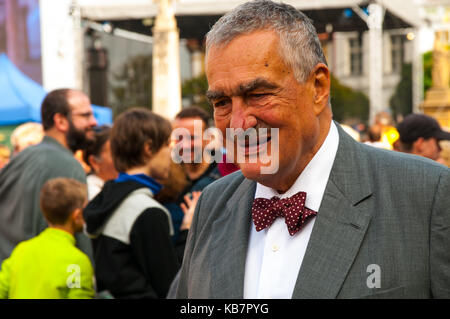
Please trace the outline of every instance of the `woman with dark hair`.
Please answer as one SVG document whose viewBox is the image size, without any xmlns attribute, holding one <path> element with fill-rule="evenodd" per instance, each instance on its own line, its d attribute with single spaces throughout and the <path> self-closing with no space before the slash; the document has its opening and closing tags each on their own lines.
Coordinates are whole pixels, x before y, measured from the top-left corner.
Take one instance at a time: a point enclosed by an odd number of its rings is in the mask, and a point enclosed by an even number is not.
<svg viewBox="0 0 450 319">
<path fill-rule="evenodd" d="M 88 195 L 88 199 L 91 200 L 101 191 L 105 182 L 109 180 L 117 178 L 118 173 L 114 165 L 111 153 L 110 144 L 110 138 L 111 128 L 105 125 L 94 129 L 95 133 L 93 144 L 88 145 L 83 154 L 83 161 L 88 164 L 91 169 L 91 173 L 87 177 Z"/>
</svg>

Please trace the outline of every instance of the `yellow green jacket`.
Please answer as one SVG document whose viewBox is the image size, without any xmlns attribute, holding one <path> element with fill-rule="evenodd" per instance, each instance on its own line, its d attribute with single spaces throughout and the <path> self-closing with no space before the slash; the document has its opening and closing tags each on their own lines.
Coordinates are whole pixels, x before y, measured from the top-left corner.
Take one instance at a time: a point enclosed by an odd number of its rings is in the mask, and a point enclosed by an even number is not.
<svg viewBox="0 0 450 319">
<path fill-rule="evenodd" d="M 89 259 L 82 251 L 75 247 L 75 238 L 67 232 L 54 228 L 47 228 L 37 236 L 29 240 L 21 242 L 13 251 L 10 257 L 3 262 L 0 271 L 0 299 L 36 299 L 69 299 L 94 298 L 93 277 L 93 269 Z"/>
</svg>

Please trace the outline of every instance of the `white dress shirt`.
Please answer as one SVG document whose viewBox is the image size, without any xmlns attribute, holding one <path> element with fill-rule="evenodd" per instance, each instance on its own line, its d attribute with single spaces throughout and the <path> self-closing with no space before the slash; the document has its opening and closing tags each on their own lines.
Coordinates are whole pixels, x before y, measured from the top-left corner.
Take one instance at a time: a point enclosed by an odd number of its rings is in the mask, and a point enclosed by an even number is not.
<svg viewBox="0 0 450 319">
<path fill-rule="evenodd" d="M 284 218 L 277 218 L 271 226 L 257 233 L 253 222 L 250 234 L 245 268 L 244 289 L 244 298 L 248 299 L 265 298 L 283 298 L 288 299 L 292 297 L 297 278 L 309 240 L 316 217 L 312 217 L 301 230 L 293 236 L 289 234 Z M 305 206 L 317 212 L 321 203 L 338 147 L 339 137 L 336 125 L 331 121 L 329 132 L 323 144 L 288 191 L 281 195 L 275 190 L 257 183 L 255 198 L 271 198 L 275 196 L 282 198 L 289 197 L 300 191 L 305 191 L 307 194 Z"/>
</svg>

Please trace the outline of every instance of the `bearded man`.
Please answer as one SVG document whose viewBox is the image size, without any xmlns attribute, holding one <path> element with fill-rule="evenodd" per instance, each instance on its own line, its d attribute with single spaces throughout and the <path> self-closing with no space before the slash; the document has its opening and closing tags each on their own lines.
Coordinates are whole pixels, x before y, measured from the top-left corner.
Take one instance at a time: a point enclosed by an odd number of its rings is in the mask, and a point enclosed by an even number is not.
<svg viewBox="0 0 450 319">
<path fill-rule="evenodd" d="M 41 115 L 44 132 L 44 137 L 41 143 L 27 148 L 12 158 L 8 165 L 0 171 L 0 262 L 7 258 L 15 246 L 20 242 L 36 236 L 48 226 L 42 215 L 39 203 L 39 196 L 42 186 L 47 180 L 58 177 L 65 177 L 74 178 L 86 184 L 86 175 L 79 162 L 74 158 L 73 154 L 76 150 L 84 148 L 94 137 L 93 128 L 97 125 L 89 98 L 82 92 L 70 89 L 60 89 L 50 92 L 44 99 L 41 108 Z M 89 239 L 80 233 L 77 237 L 77 246 L 91 257 L 92 253 Z"/>
</svg>

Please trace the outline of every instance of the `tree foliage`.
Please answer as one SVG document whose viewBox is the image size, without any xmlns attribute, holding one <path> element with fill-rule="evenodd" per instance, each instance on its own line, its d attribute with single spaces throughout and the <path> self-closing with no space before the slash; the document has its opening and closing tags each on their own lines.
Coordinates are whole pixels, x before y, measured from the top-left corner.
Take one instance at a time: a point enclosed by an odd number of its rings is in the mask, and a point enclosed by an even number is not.
<svg viewBox="0 0 450 319">
<path fill-rule="evenodd" d="M 356 120 L 362 122 L 367 122 L 369 115 L 369 100 L 365 94 L 359 91 L 353 89 L 340 83 L 338 79 L 331 75 L 331 104 L 333 112 L 333 118 L 339 122 L 344 122 L 347 120 Z"/>
<path fill-rule="evenodd" d="M 404 116 L 412 112 L 413 99 L 412 98 L 412 63 L 404 63 L 402 67 L 401 73 L 401 77 L 399 82 L 394 93 L 390 99 L 390 106 L 393 114 L 393 118 L 397 118 L 399 114 Z"/>
<path fill-rule="evenodd" d="M 182 88 L 182 97 L 189 100 L 191 105 L 195 105 L 200 107 L 207 111 L 212 116 L 213 110 L 211 106 L 206 98 L 206 92 L 208 89 L 208 85 L 206 75 L 203 74 L 197 77 L 184 81 Z"/>
<path fill-rule="evenodd" d="M 112 73 L 116 84 L 112 86 L 113 94 L 115 98 L 116 102 L 111 104 L 115 117 L 129 108 L 138 106 L 151 109 L 152 79 L 152 55 L 137 55 L 122 65 L 117 73 Z"/>
<path fill-rule="evenodd" d="M 424 95 L 427 90 L 431 88 L 432 84 L 432 70 L 433 62 L 432 51 L 429 51 L 423 54 L 423 68 L 424 72 L 423 76 L 424 86 Z"/>
</svg>

